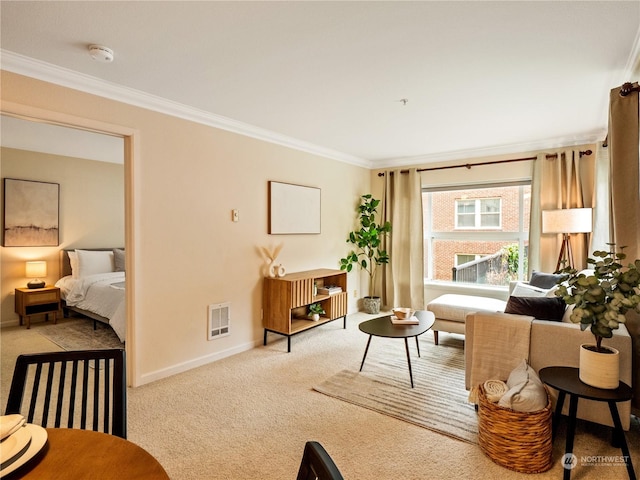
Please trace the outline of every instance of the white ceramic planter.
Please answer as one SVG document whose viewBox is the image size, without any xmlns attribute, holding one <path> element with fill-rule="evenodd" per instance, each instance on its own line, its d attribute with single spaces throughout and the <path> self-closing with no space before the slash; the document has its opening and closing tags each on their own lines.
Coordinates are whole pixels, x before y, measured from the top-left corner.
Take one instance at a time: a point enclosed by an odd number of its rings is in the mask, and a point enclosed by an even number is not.
<svg viewBox="0 0 640 480">
<path fill-rule="evenodd" d="M 364 312 L 371 314 L 378 314 L 380 310 L 380 305 L 381 301 L 380 297 L 364 297 L 363 302 Z"/>
<path fill-rule="evenodd" d="M 580 348 L 580 354 L 579 377 L 582 382 L 594 387 L 605 389 L 614 389 L 618 387 L 619 383 L 619 351 L 611 347 L 603 347 L 614 353 L 600 353 L 584 347 L 595 347 L 595 345 L 583 344 Z"/>
<path fill-rule="evenodd" d="M 314 313 L 313 315 L 312 313 L 311 319 L 314 321 L 319 321 L 320 317 L 320 314 L 316 313 Z"/>
</svg>

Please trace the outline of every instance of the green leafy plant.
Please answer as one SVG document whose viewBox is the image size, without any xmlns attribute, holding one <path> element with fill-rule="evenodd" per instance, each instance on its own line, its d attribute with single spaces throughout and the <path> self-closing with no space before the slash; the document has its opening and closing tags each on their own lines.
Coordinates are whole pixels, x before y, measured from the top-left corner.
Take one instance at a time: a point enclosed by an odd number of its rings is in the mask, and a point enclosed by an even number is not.
<svg viewBox="0 0 640 480">
<path fill-rule="evenodd" d="M 361 202 L 357 209 L 360 229 L 350 232 L 346 241 L 356 247 L 344 258 L 340 259 L 340 269 L 351 273 L 354 265 L 358 265 L 368 273 L 370 279 L 369 284 L 369 296 L 374 296 L 375 288 L 375 276 L 378 266 L 389 262 L 389 255 L 382 247 L 383 238 L 391 232 L 391 222 L 378 223 L 376 219 L 377 208 L 381 201 L 373 198 L 371 194 L 361 196 Z"/>
<path fill-rule="evenodd" d="M 615 329 L 626 320 L 625 314 L 630 310 L 639 310 L 640 300 L 640 259 L 625 266 L 621 263 L 626 257 L 621 248 L 619 252 L 615 252 L 615 244 L 610 244 L 611 251 L 594 251 L 593 255 L 596 259 L 588 258 L 587 263 L 593 266 L 594 274 L 586 275 L 568 267 L 559 271 L 568 275 L 562 279 L 555 295 L 562 297 L 567 304 L 575 306 L 571 315 L 571 322 L 580 323 L 582 330 L 590 329 L 596 340 L 596 348 L 597 352 L 602 352 L 601 343 L 603 338 L 611 338 Z"/>
<path fill-rule="evenodd" d="M 506 264 L 507 270 L 511 280 L 517 279 L 520 258 L 519 251 L 519 246 L 516 242 L 502 247 L 503 258 Z M 527 259 L 525 256 L 523 267 L 523 271 L 527 272 Z"/>
<path fill-rule="evenodd" d="M 321 315 L 326 313 L 321 304 L 319 303 L 314 303 L 308 306 L 308 316 L 310 317 L 315 314 L 317 314 Z"/>
</svg>

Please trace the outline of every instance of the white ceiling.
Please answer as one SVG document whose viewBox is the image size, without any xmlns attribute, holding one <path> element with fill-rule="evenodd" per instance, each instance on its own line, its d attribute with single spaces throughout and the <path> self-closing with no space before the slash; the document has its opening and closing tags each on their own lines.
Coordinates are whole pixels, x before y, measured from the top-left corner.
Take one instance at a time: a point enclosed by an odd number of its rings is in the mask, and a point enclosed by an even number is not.
<svg viewBox="0 0 640 480">
<path fill-rule="evenodd" d="M 354 163 L 377 167 L 559 147 L 602 140 L 606 134 L 609 90 L 628 80 L 640 60 L 640 1 L 464 1 L 362 2 L 358 1 L 218 2 L 135 2 L 30 2 L 1 0 L 1 26 L 2 68 L 170 113 Z M 106 65 L 92 60 L 86 48 L 93 43 L 106 45 L 115 51 L 115 62 Z"/>
</svg>

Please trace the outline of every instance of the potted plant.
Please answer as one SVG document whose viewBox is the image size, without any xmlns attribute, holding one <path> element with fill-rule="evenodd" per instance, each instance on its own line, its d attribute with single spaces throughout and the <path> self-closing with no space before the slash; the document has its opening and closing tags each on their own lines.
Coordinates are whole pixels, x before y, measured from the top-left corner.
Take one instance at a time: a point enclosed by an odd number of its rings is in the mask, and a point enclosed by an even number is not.
<svg viewBox="0 0 640 480">
<path fill-rule="evenodd" d="M 391 232 L 391 222 L 378 223 L 376 218 L 377 210 L 380 200 L 373 198 L 371 194 L 362 195 L 360 204 L 357 209 L 360 228 L 349 233 L 347 241 L 356 247 L 344 258 L 340 259 L 340 269 L 351 272 L 356 263 L 369 274 L 369 295 L 364 297 L 363 304 L 366 312 L 373 314 L 379 313 L 380 307 L 380 297 L 375 295 L 375 277 L 378 266 L 389 262 L 389 256 L 382 244 L 383 238 Z"/>
<path fill-rule="evenodd" d="M 601 388 L 617 388 L 619 380 L 619 360 L 617 350 L 602 345 L 602 339 L 613 337 L 613 330 L 626 320 L 625 314 L 630 310 L 638 310 L 640 303 L 640 260 L 636 260 L 625 267 L 622 262 L 626 257 L 621 248 L 619 252 L 615 252 L 615 244 L 610 244 L 611 251 L 594 251 L 593 258 L 587 259 L 587 263 L 593 266 L 593 274 L 588 275 L 571 268 L 563 269 L 559 272 L 567 274 L 562 280 L 556 294 L 564 299 L 568 305 L 575 305 L 571 314 L 571 322 L 580 323 L 582 330 L 590 329 L 595 338 L 595 345 L 582 345 L 580 353 L 580 378 L 584 383 Z"/>
<path fill-rule="evenodd" d="M 308 306 L 308 314 L 307 316 L 311 318 L 313 321 L 317 321 L 320 319 L 320 315 L 325 314 L 325 311 L 320 303 L 314 303 Z"/>
</svg>

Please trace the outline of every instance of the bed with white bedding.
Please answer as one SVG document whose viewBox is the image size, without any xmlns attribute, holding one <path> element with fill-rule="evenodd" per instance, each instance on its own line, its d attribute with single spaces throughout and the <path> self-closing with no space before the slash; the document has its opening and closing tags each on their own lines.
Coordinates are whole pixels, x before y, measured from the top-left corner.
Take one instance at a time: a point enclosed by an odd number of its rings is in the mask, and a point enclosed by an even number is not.
<svg viewBox="0 0 640 480">
<path fill-rule="evenodd" d="M 71 310 L 94 320 L 109 324 L 121 340 L 125 342 L 126 330 L 124 253 L 124 249 L 76 249 L 74 250 L 61 250 L 60 255 L 60 266 L 61 278 L 56 282 L 56 286 L 60 288 L 63 301 L 63 308 L 67 311 Z"/>
</svg>

